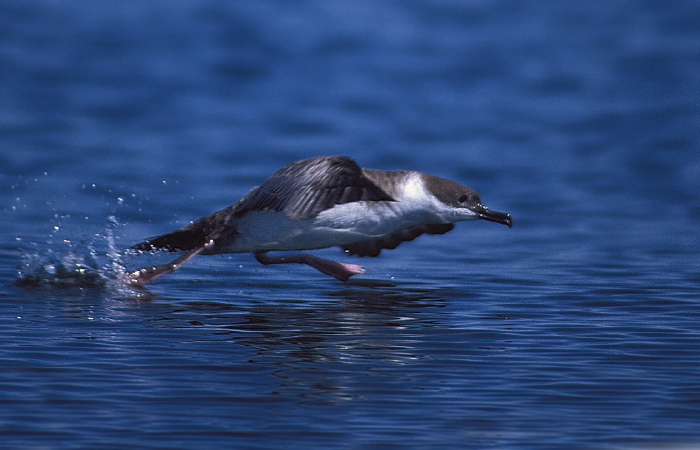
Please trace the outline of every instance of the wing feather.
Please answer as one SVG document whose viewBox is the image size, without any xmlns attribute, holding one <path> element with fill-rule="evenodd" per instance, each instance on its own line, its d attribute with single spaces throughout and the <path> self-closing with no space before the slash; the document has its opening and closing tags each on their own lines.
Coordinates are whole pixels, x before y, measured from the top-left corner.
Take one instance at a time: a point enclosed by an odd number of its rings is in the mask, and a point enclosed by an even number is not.
<svg viewBox="0 0 700 450">
<path fill-rule="evenodd" d="M 319 213 L 336 205 L 359 201 L 393 201 L 395 200 L 366 177 L 355 161 L 347 157 L 332 156 L 313 158 L 299 161 L 289 164 L 273 175 L 264 183 L 249 194 L 236 205 L 234 216 L 239 217 L 251 211 L 269 210 L 283 212 L 290 220 L 303 220 L 311 218 Z"/>
<path fill-rule="evenodd" d="M 446 224 L 433 224 L 421 225 L 400 230 L 377 239 L 365 240 L 342 246 L 343 249 L 352 255 L 357 255 L 361 257 L 368 256 L 374 257 L 378 256 L 383 249 L 394 249 L 403 242 L 410 241 L 423 234 L 443 234 L 448 232 L 454 228 L 454 224 L 448 223 Z"/>
</svg>

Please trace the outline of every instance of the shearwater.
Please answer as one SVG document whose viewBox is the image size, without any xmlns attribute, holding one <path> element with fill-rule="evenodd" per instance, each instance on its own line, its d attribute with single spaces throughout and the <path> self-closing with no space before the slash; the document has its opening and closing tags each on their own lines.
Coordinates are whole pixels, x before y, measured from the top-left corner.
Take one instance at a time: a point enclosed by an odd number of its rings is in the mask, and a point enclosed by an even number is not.
<svg viewBox="0 0 700 450">
<path fill-rule="evenodd" d="M 183 255 L 169 264 L 139 269 L 127 274 L 123 280 L 129 285 L 141 286 L 176 270 L 198 254 L 252 253 L 261 264 L 304 264 L 341 281 L 347 281 L 351 276 L 364 273 L 364 268 L 357 265 L 332 261 L 304 253 L 272 257 L 268 252 L 310 250 L 339 246 L 351 255 L 376 256 L 384 249 L 394 249 L 402 242 L 412 240 L 422 234 L 443 234 L 453 229 L 455 222 L 483 219 L 512 227 L 513 221 L 509 214 L 493 211 L 483 205 L 477 192 L 450 180 L 415 171 L 387 171 L 362 168 L 351 158 L 342 156 L 326 156 L 299 160 L 284 167 L 234 205 L 198 220 L 179 230 L 147 240 L 132 247 L 133 250 L 145 251 L 166 250 L 171 252 L 184 251 Z"/>
</svg>

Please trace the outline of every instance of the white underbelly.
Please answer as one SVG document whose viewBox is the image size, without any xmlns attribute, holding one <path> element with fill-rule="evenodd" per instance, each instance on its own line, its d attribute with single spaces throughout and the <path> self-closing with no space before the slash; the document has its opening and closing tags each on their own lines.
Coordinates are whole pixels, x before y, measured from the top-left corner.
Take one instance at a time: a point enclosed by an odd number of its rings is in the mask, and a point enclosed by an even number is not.
<svg viewBox="0 0 700 450">
<path fill-rule="evenodd" d="M 413 214 L 406 214 L 396 210 L 396 203 L 390 205 L 374 202 L 370 207 L 363 202 L 356 202 L 336 206 L 323 212 L 313 219 L 298 221 L 289 220 L 283 213 L 270 211 L 255 213 L 241 219 L 236 223 L 237 237 L 229 248 L 217 250 L 224 252 L 240 253 L 244 252 L 302 250 L 309 250 L 344 245 L 364 240 L 377 238 L 401 229 L 423 223 L 424 219 Z"/>
</svg>

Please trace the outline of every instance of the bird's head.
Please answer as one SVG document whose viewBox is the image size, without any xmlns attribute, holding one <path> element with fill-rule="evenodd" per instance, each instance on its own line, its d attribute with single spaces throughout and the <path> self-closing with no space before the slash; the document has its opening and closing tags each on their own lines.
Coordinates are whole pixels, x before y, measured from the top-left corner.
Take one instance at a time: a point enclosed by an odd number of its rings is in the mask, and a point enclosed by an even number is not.
<svg viewBox="0 0 700 450">
<path fill-rule="evenodd" d="M 481 219 L 503 224 L 509 227 L 513 226 L 513 218 L 508 214 L 491 210 L 482 204 L 479 194 L 475 191 L 458 183 L 442 178 L 429 175 L 424 175 L 423 182 L 425 189 L 433 195 L 439 204 L 440 213 L 446 221 L 453 222 Z"/>
</svg>

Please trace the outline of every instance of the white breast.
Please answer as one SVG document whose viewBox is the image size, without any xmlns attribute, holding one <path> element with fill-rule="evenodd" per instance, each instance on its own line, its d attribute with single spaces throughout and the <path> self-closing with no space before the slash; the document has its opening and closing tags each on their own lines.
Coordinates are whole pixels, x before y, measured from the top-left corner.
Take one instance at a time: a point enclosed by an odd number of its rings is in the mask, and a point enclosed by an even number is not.
<svg viewBox="0 0 700 450">
<path fill-rule="evenodd" d="M 353 240 L 345 243 L 376 238 L 392 233 L 398 230 L 426 223 L 440 223 L 444 221 L 438 215 L 440 203 L 429 193 L 425 189 L 417 172 L 406 178 L 405 182 L 395 196 L 395 202 L 356 202 L 339 205 L 320 213 L 314 221 L 315 227 L 333 229 L 344 233 Z"/>
</svg>

